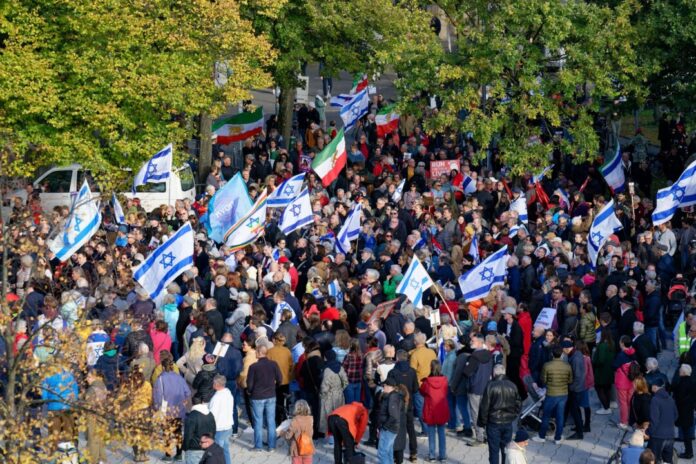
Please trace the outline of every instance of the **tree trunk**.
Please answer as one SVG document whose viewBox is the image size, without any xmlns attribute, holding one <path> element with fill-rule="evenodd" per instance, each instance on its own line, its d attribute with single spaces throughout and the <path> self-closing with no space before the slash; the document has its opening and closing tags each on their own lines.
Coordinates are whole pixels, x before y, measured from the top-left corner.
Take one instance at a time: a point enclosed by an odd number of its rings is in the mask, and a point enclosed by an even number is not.
<svg viewBox="0 0 696 464">
<path fill-rule="evenodd" d="M 280 132 L 284 140 L 285 147 L 289 150 L 292 148 L 290 139 L 291 135 L 293 115 L 294 106 L 296 91 L 295 87 L 281 87 L 279 117 Z"/>
<path fill-rule="evenodd" d="M 198 177 L 199 183 L 203 184 L 205 183 L 212 164 L 212 143 L 211 139 L 212 131 L 212 119 L 209 114 L 205 112 L 201 114 L 200 121 L 200 139 L 198 163 Z"/>
</svg>

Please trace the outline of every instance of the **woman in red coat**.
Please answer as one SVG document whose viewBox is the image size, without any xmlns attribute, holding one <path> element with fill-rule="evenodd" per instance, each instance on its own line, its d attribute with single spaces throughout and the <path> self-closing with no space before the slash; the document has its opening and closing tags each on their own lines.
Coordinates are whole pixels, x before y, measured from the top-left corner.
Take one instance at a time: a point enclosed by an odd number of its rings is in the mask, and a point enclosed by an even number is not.
<svg viewBox="0 0 696 464">
<path fill-rule="evenodd" d="M 431 361 L 431 372 L 430 376 L 424 379 L 420 387 L 420 392 L 424 399 L 424 403 L 422 416 L 423 422 L 427 425 L 429 448 L 429 456 L 428 461 L 435 461 L 435 437 L 437 433 L 439 450 L 437 461 L 446 461 L 445 425 L 449 420 L 450 414 L 447 396 L 448 388 L 448 382 L 446 377 L 442 375 L 441 365 L 438 360 Z"/>
</svg>

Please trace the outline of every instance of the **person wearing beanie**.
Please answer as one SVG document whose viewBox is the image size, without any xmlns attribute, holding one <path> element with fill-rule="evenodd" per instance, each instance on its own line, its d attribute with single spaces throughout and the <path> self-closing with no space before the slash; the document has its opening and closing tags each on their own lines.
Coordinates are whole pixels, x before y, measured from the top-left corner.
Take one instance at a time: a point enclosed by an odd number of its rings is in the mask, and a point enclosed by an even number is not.
<svg viewBox="0 0 696 464">
<path fill-rule="evenodd" d="M 519 428 L 516 433 L 513 440 L 507 445 L 505 453 L 507 464 L 527 464 L 525 452 L 529 442 L 529 434 L 525 429 Z"/>
</svg>

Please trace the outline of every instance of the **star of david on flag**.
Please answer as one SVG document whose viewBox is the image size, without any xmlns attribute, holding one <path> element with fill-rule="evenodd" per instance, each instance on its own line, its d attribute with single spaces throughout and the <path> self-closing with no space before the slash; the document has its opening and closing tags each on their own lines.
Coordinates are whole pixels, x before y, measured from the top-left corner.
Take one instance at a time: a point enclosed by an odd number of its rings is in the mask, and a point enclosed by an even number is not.
<svg viewBox="0 0 696 464">
<path fill-rule="evenodd" d="M 297 196 L 296 192 L 300 192 L 305 178 L 305 173 L 301 173 L 297 175 L 285 180 L 268 196 L 268 207 L 285 207 Z"/>
<path fill-rule="evenodd" d="M 696 160 L 689 164 L 681 175 L 673 185 L 659 190 L 656 197 L 656 207 L 652 215 L 652 220 L 654 225 L 658 225 L 670 220 L 678 208 L 682 208 L 690 206 L 696 205 Z"/>
<path fill-rule="evenodd" d="M 434 283 L 427 271 L 415 254 L 402 280 L 396 288 L 396 293 L 403 294 L 412 302 L 415 307 L 419 308 L 423 308 L 423 293 L 435 284 Z"/>
<path fill-rule="evenodd" d="M 344 130 L 347 132 L 354 127 L 358 120 L 367 114 L 369 105 L 369 99 L 367 89 L 365 89 L 354 95 L 352 99 L 343 106 L 340 111 L 340 115 L 344 123 Z"/>
<path fill-rule="evenodd" d="M 489 294 L 492 288 L 496 286 L 503 285 L 507 272 L 507 246 L 503 246 L 497 251 L 489 256 L 479 264 L 464 274 L 459 279 L 459 284 L 464 298 L 466 302 L 477 300 L 483 298 Z"/>
<path fill-rule="evenodd" d="M 588 248 L 588 257 L 593 268 L 595 267 L 599 252 L 610 236 L 617 231 L 623 228 L 622 224 L 617 217 L 614 210 L 614 202 L 612 199 L 603 207 L 594 219 L 589 233 Z"/>
<path fill-rule="evenodd" d="M 132 190 L 134 194 L 137 187 L 149 183 L 158 183 L 165 182 L 170 176 L 170 172 L 172 168 L 173 160 L 173 145 L 169 144 L 163 149 L 154 155 L 149 161 L 144 164 L 135 176 Z"/>
<path fill-rule="evenodd" d="M 48 245 L 51 250 L 60 261 L 65 261 L 68 259 L 90 240 L 90 239 L 99 228 L 102 220 L 100 206 L 98 202 L 93 196 L 86 179 L 80 190 L 75 197 L 70 215 L 63 230 L 55 237 L 48 241 Z"/>
<path fill-rule="evenodd" d="M 279 225 L 280 230 L 286 235 L 313 222 L 313 213 L 309 195 L 309 191 L 306 187 L 287 207 L 283 213 L 280 220 Z"/>
<path fill-rule="evenodd" d="M 268 195 L 265 190 L 258 198 L 251 210 L 241 217 L 238 222 L 231 226 L 224 235 L 224 239 L 229 251 L 235 251 L 241 249 L 255 241 L 265 233 L 265 228 L 267 216 L 267 201 Z"/>
<path fill-rule="evenodd" d="M 182 273 L 193 266 L 194 234 L 191 224 L 187 222 L 168 239 L 157 248 L 134 270 L 133 279 L 141 285 L 150 295 L 151 299 L 156 299 L 168 285 Z"/>
</svg>

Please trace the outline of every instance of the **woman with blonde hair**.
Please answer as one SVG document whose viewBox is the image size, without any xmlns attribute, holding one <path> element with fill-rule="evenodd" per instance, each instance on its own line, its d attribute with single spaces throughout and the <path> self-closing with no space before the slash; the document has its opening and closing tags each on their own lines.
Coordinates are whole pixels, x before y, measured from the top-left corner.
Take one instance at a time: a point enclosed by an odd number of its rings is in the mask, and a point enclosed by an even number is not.
<svg viewBox="0 0 696 464">
<path fill-rule="evenodd" d="M 311 464 L 313 459 L 314 449 L 312 440 L 313 430 L 313 418 L 309 404 L 304 400 L 299 400 L 294 404 L 293 417 L 288 429 L 285 431 L 284 436 L 289 443 L 289 448 L 292 464 Z M 311 444 L 311 453 L 307 454 L 310 450 L 301 449 L 307 443 Z"/>
<path fill-rule="evenodd" d="M 205 354 L 205 339 L 202 337 L 195 337 L 192 341 L 190 348 L 182 357 L 180 357 L 176 364 L 180 371 L 183 375 L 189 385 L 191 385 L 197 373 L 202 369 L 203 363 L 203 357 Z"/>
</svg>

